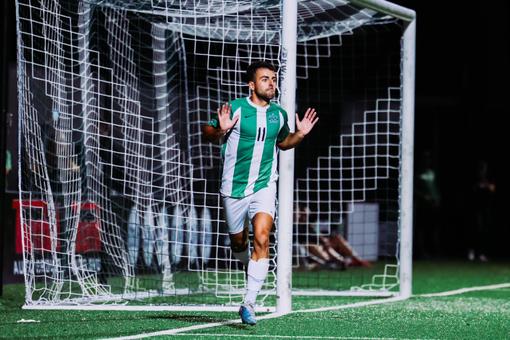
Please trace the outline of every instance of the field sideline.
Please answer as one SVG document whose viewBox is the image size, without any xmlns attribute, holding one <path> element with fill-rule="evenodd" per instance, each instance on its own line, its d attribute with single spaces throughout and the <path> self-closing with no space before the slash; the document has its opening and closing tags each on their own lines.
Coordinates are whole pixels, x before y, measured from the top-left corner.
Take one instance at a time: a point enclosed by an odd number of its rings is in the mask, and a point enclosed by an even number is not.
<svg viewBox="0 0 510 340">
<path fill-rule="evenodd" d="M 157 338 L 194 339 L 259 339 L 263 338 L 282 339 L 510 339 L 510 267 L 508 262 L 475 263 L 443 261 L 439 262 L 418 262 L 414 264 L 413 281 L 413 298 L 403 301 L 397 301 L 369 298 L 293 297 L 293 313 L 284 316 L 260 315 L 258 326 L 250 327 L 238 324 L 237 315 L 230 313 L 176 312 L 50 311 L 22 310 L 24 289 L 22 285 L 4 285 L 4 295 L 0 300 L 0 338 L 60 339 L 69 338 L 78 339 L 127 337 L 132 338 L 146 338 L 152 335 L 162 335 Z"/>
</svg>

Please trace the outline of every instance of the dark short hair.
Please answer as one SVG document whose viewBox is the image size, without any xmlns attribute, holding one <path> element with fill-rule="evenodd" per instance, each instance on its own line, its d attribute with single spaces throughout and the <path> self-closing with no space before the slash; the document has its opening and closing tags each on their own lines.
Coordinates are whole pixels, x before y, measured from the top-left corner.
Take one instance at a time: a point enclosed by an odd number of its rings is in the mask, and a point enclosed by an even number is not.
<svg viewBox="0 0 510 340">
<path fill-rule="evenodd" d="M 249 65 L 246 71 L 246 82 L 255 81 L 255 75 L 257 70 L 261 68 L 265 68 L 270 70 L 274 72 L 278 72 L 275 66 L 271 63 L 267 61 L 256 61 Z"/>
</svg>

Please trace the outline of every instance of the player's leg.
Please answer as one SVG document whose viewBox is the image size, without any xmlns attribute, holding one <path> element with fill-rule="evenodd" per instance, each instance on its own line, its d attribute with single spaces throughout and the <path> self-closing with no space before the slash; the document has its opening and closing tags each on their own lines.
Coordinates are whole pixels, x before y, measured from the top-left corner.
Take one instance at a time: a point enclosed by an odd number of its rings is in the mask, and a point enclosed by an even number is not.
<svg viewBox="0 0 510 340">
<path fill-rule="evenodd" d="M 249 230 L 247 226 L 241 232 L 232 234 L 232 233 L 229 234 L 231 243 L 231 247 L 233 256 L 237 259 L 246 267 L 247 267 L 251 256 L 250 252 L 249 241 Z"/>
<path fill-rule="evenodd" d="M 267 213 L 263 212 L 259 212 L 253 217 L 252 222 L 254 229 L 254 252 L 252 255 L 251 259 L 258 262 L 259 260 L 264 259 L 269 260 L 269 240 L 270 234 L 273 224 L 273 216 Z"/>
<path fill-rule="evenodd" d="M 254 325 L 256 323 L 254 309 L 257 297 L 264 283 L 268 273 L 269 267 L 269 238 L 273 225 L 273 221 L 276 208 L 275 206 L 276 194 L 276 184 L 274 183 L 268 187 L 260 190 L 254 194 L 250 203 L 249 216 L 252 222 L 254 235 L 254 251 L 248 265 L 247 291 L 243 304 L 240 309 L 241 318 L 243 322 Z"/>
<path fill-rule="evenodd" d="M 231 243 L 230 246 L 234 257 L 240 261 L 246 267 L 248 264 L 250 257 L 250 251 L 248 233 L 248 229 L 245 225 L 245 219 L 247 217 L 250 199 L 246 198 L 239 199 L 227 197 L 223 197 L 223 205 Z"/>
<path fill-rule="evenodd" d="M 248 265 L 247 286 L 244 302 L 240 309 L 239 313 L 243 322 L 249 324 L 254 325 L 256 322 L 254 308 L 256 303 L 256 299 L 264 283 L 268 273 L 269 267 L 269 236 L 273 223 L 273 217 L 265 212 L 260 212 L 254 215 L 252 220 L 254 231 L 254 251 Z"/>
</svg>

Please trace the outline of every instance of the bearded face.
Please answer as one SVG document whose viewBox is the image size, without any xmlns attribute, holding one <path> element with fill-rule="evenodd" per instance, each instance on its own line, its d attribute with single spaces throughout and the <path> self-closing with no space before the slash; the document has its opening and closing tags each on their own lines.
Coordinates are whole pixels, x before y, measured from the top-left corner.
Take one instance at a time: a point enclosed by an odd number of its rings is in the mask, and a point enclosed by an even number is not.
<svg viewBox="0 0 510 340">
<path fill-rule="evenodd" d="M 275 72 L 265 68 L 258 68 L 255 74 L 255 80 L 249 82 L 250 89 L 254 92 L 257 97 L 267 102 L 269 102 L 275 95 L 277 80 Z"/>
</svg>

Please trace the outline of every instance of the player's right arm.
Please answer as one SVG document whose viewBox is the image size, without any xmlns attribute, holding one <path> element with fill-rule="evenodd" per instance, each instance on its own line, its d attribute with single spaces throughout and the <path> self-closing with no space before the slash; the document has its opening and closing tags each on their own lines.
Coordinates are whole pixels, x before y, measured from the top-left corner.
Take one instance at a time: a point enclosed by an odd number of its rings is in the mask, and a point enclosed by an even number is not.
<svg viewBox="0 0 510 340">
<path fill-rule="evenodd" d="M 223 107 L 217 109 L 217 117 L 212 119 L 209 123 L 203 126 L 202 129 L 203 135 L 205 139 L 211 142 L 216 142 L 222 137 L 227 134 L 230 129 L 235 126 L 240 116 L 237 116 L 231 119 L 231 104 L 226 103 L 221 106 Z"/>
</svg>

